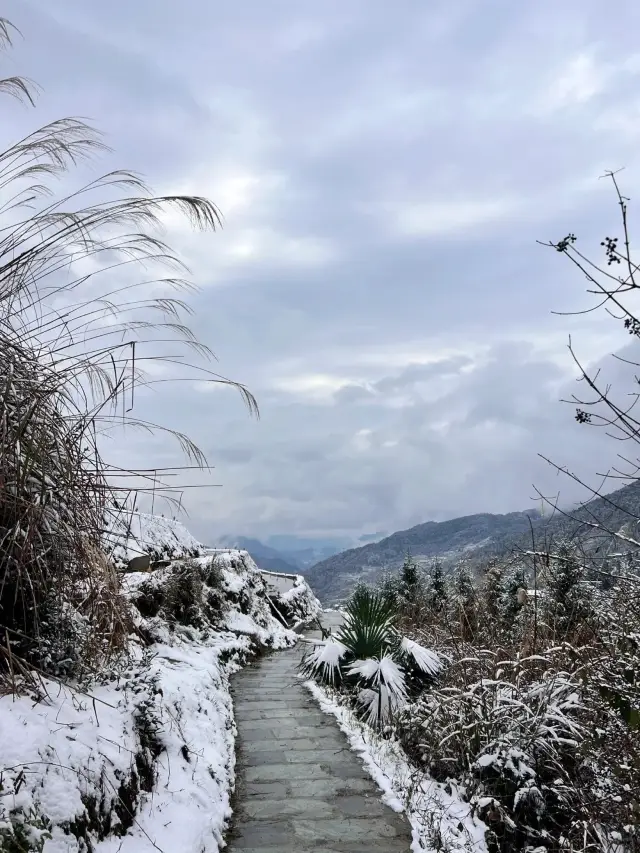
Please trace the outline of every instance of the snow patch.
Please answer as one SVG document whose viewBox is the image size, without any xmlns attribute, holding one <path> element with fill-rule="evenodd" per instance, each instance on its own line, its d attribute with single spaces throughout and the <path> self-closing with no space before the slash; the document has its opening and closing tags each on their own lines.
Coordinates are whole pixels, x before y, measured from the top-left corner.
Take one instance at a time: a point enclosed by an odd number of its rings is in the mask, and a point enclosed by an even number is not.
<svg viewBox="0 0 640 853">
<path fill-rule="evenodd" d="M 104 547 L 119 569 L 125 567 L 132 558 L 149 553 L 154 560 L 166 559 L 172 560 L 198 556 L 206 552 L 206 547 L 195 538 L 182 523 L 174 519 L 143 513 L 122 511 L 118 514 L 114 509 L 105 520 Z"/>
</svg>

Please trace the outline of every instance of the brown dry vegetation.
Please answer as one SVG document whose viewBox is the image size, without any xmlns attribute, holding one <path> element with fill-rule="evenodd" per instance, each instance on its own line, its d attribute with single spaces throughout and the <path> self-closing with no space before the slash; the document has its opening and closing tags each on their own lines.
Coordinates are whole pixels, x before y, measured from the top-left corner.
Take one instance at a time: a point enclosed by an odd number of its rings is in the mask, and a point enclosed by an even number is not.
<svg viewBox="0 0 640 853">
<path fill-rule="evenodd" d="M 110 172 L 77 189 L 67 189 L 76 165 L 107 149 L 98 132 L 80 119 L 64 118 L 43 126 L 0 153 L 0 527 L 0 679 L 12 681 L 29 664 L 57 674 L 95 670 L 103 659 L 122 648 L 130 626 L 116 573 L 103 551 L 103 536 L 111 514 L 119 512 L 133 493 L 162 487 L 162 481 L 146 472 L 123 471 L 110 464 L 102 453 L 104 433 L 125 427 L 172 432 L 193 466 L 206 467 L 204 456 L 187 436 L 135 416 L 136 395 L 154 382 L 143 370 L 152 361 L 190 366 L 197 378 L 236 386 L 252 412 L 257 412 L 255 401 L 246 388 L 214 373 L 206 365 L 210 350 L 198 342 L 181 318 L 189 310 L 181 295 L 192 288 L 179 257 L 159 236 L 162 213 L 168 206 L 179 210 L 197 229 L 214 230 L 221 224 L 216 206 L 205 198 L 177 195 L 154 198 L 138 176 L 124 171 Z M 0 80 L 6 110 L 14 98 L 34 106 L 36 90 L 26 79 L 15 77 Z M 0 49 L 7 49 L 17 33 L 8 21 L 0 19 Z"/>
<path fill-rule="evenodd" d="M 640 603 L 637 564 L 630 561 L 602 576 L 600 567 L 583 564 L 574 548 L 560 545 L 546 552 L 543 567 L 536 567 L 536 594 L 530 589 L 534 568 L 523 556 L 488 562 L 480 576 L 473 579 L 463 565 L 449 578 L 442 577 L 437 567 L 410 575 L 410 585 L 401 577 L 387 579 L 381 589 L 397 610 L 401 630 L 439 654 L 447 663 L 435 686 L 410 703 L 397 718 L 392 727 L 417 769 L 442 782 L 454 781 L 489 827 L 488 839 L 491 850 L 614 851 L 619 840 L 625 851 L 639 850 L 640 732 Z"/>
</svg>

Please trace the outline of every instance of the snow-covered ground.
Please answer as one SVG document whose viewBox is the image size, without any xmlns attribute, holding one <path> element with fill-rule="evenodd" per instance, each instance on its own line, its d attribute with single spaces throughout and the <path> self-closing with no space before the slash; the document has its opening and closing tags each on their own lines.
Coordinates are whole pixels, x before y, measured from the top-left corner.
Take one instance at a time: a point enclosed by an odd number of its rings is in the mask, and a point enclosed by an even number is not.
<svg viewBox="0 0 640 853">
<path fill-rule="evenodd" d="M 294 628 L 301 624 L 318 618 L 322 612 L 322 605 L 310 588 L 305 578 L 301 575 L 279 576 L 280 583 L 272 586 L 270 582 L 272 573 L 260 570 L 280 612 L 284 614 L 289 624 Z M 283 582 L 285 577 L 290 581 L 287 585 Z"/>
<path fill-rule="evenodd" d="M 127 511 L 123 509 L 120 513 L 114 509 L 105 520 L 105 548 L 119 568 L 125 567 L 130 559 L 145 554 L 150 554 L 153 559 L 178 559 L 202 555 L 206 551 L 206 547 L 196 539 L 181 522 L 170 518 L 143 513 Z"/>
<path fill-rule="evenodd" d="M 127 658 L 105 673 L 100 683 L 72 687 L 44 677 L 38 695 L 0 696 L 0 849 L 39 851 L 46 853 L 146 853 L 218 853 L 225 824 L 230 815 L 230 796 L 234 783 L 234 740 L 236 732 L 228 678 L 249 656 L 262 648 L 283 648 L 295 642 L 295 633 L 283 627 L 270 610 L 263 578 L 247 552 L 229 551 L 172 565 L 154 572 L 128 574 L 123 581 L 140 637 L 131 637 Z"/>
<path fill-rule="evenodd" d="M 411 767 L 401 747 L 395 740 L 383 738 L 358 718 L 336 691 L 321 686 L 314 681 L 306 681 L 305 685 L 325 713 L 332 714 L 347 737 L 353 750 L 359 754 L 366 769 L 381 789 L 383 801 L 397 812 L 405 811 L 412 829 L 412 853 L 434 853 L 445 850 L 455 853 L 487 853 L 485 838 L 486 825 L 473 815 L 470 805 L 465 802 L 453 786 L 438 783 Z"/>
</svg>

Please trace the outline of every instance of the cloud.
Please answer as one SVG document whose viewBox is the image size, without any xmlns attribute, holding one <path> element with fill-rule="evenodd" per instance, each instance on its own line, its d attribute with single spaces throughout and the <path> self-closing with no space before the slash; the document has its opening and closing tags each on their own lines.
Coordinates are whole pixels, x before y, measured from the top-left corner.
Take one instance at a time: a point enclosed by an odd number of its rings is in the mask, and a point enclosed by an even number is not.
<svg viewBox="0 0 640 853">
<path fill-rule="evenodd" d="M 456 201 L 446 200 L 413 205 L 407 205 L 404 209 L 400 209 L 395 213 L 396 227 L 400 234 L 411 236 L 427 236 L 434 237 L 464 230 L 477 226 L 485 226 L 494 224 L 516 213 L 519 206 L 516 201 L 508 199 L 461 199 Z"/>
<path fill-rule="evenodd" d="M 348 384 L 348 380 L 338 377 L 324 374 L 309 374 L 295 376 L 274 381 L 276 390 L 295 395 L 299 398 L 304 397 L 318 400 L 331 399 L 336 391 L 340 391 L 344 386 Z"/>
<path fill-rule="evenodd" d="M 275 526 L 300 533 L 331 531 L 352 534 L 382 526 L 384 520 L 392 530 L 425 520 L 483 511 L 501 512 L 531 506 L 537 498 L 536 486 L 549 496 L 560 491 L 563 501 L 572 501 L 584 494 L 567 479 L 560 478 L 537 455 L 541 452 L 593 482 L 594 472 L 610 466 L 617 450 L 594 430 L 575 424 L 572 407 L 558 401 L 579 390 L 566 362 L 563 369 L 553 360 L 540 355 L 534 343 L 520 342 L 489 347 L 479 359 L 442 360 L 423 372 L 410 365 L 400 374 L 381 374 L 370 384 L 386 390 L 351 400 L 340 387 L 330 398 L 331 382 L 322 383 L 322 397 L 309 396 L 307 386 L 297 388 L 298 399 L 292 402 L 293 389 L 274 391 L 265 400 L 261 424 L 235 417 L 232 430 L 217 428 L 210 418 L 198 435 L 217 464 L 216 479 L 225 486 L 202 496 L 191 518 L 199 530 L 246 529 L 256 535 L 267 535 Z M 622 389 L 628 387 L 628 369 L 606 374 Z M 393 408 L 388 402 L 399 391 L 405 404 Z M 217 440 L 209 439 L 213 427 Z M 245 520 L 248 505 L 252 518 Z"/>
<path fill-rule="evenodd" d="M 633 201 L 640 186 L 637 83 L 640 66 L 635 38 L 640 10 L 622 0 L 613 0 L 603 29 L 601 5 L 594 0 L 517 4 L 504 0 L 390 4 L 384 0 L 230 4 L 163 0 L 88 4 L 82 0 L 9 0 L 5 13 L 25 34 L 7 60 L 12 73 L 25 73 L 46 85 L 37 113 L 9 104 L 0 134 L 5 141 L 59 115 L 89 115 L 106 133 L 114 153 L 79 170 L 78 179 L 123 166 L 143 173 L 157 191 L 210 195 L 224 214 L 224 228 L 216 234 L 195 234 L 173 215 L 164 217 L 165 236 L 191 268 L 200 293 L 191 298 L 192 326 L 220 359 L 212 368 L 248 384 L 261 404 L 261 421 L 248 420 L 239 395 L 195 381 L 159 385 L 157 394 L 140 394 L 136 404 L 147 417 L 193 434 L 217 467 L 211 476 L 189 472 L 185 484 L 222 486 L 185 491 L 191 524 L 204 539 L 226 532 L 257 533 L 391 530 L 424 520 L 482 510 L 505 511 L 531 504 L 534 481 L 554 489 L 558 483 L 536 456 L 539 451 L 586 471 L 606 462 L 612 450 L 604 438 L 573 423 L 571 407 L 556 402 L 575 372 L 565 346 L 569 332 L 588 363 L 621 346 L 620 329 L 609 317 L 551 315 L 592 306 L 583 282 L 557 254 L 535 243 L 575 232 L 588 252 L 617 228 L 616 200 L 599 174 L 624 165 L 624 189 Z M 167 436 L 128 435 L 113 438 L 110 452 L 137 465 L 178 464 L 180 455 Z"/>
<path fill-rule="evenodd" d="M 546 94 L 546 108 L 551 111 L 560 109 L 577 104 L 585 104 L 593 98 L 605 91 L 611 75 L 611 68 L 606 66 L 599 66 L 593 56 L 582 53 L 568 60 L 557 76 L 553 85 Z"/>
</svg>

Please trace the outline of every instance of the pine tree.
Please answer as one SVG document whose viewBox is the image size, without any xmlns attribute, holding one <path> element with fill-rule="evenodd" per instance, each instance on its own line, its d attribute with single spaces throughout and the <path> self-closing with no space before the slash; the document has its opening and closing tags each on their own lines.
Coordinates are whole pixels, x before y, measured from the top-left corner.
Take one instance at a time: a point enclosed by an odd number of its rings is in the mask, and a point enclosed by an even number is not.
<svg viewBox="0 0 640 853">
<path fill-rule="evenodd" d="M 520 613 L 524 604 L 519 594 L 521 590 L 527 589 L 527 585 L 524 567 L 518 565 L 513 567 L 505 573 L 502 582 L 502 590 L 500 604 L 500 613 L 503 629 L 509 632 L 514 631 Z"/>
<path fill-rule="evenodd" d="M 403 592 L 410 594 L 417 588 L 419 580 L 418 567 L 410 552 L 407 552 L 401 571 L 401 581 Z"/>
<path fill-rule="evenodd" d="M 382 578 L 379 585 L 379 589 L 386 602 L 395 610 L 398 609 L 400 593 L 400 583 L 397 575 L 387 572 Z"/>
<path fill-rule="evenodd" d="M 462 636 L 465 639 L 471 639 L 475 633 L 477 625 L 476 612 L 477 594 L 472 577 L 467 567 L 463 563 L 458 569 L 455 575 L 454 582 L 455 597 L 457 605 L 461 628 Z"/>
<path fill-rule="evenodd" d="M 504 575 L 503 568 L 496 559 L 488 564 L 485 574 L 483 590 L 483 596 L 487 614 L 496 627 L 501 618 L 504 589 Z"/>
<path fill-rule="evenodd" d="M 570 633 L 582 622 L 588 620 L 592 609 L 590 603 L 592 593 L 585 579 L 584 567 L 569 546 L 563 544 L 558 550 L 557 555 L 551 559 L 547 572 L 546 597 L 545 609 L 548 621 L 563 633 Z"/>
<path fill-rule="evenodd" d="M 435 560 L 430 569 L 427 599 L 429 605 L 433 611 L 439 613 L 444 609 L 448 601 L 448 596 L 447 585 L 442 566 L 439 561 Z"/>
</svg>

